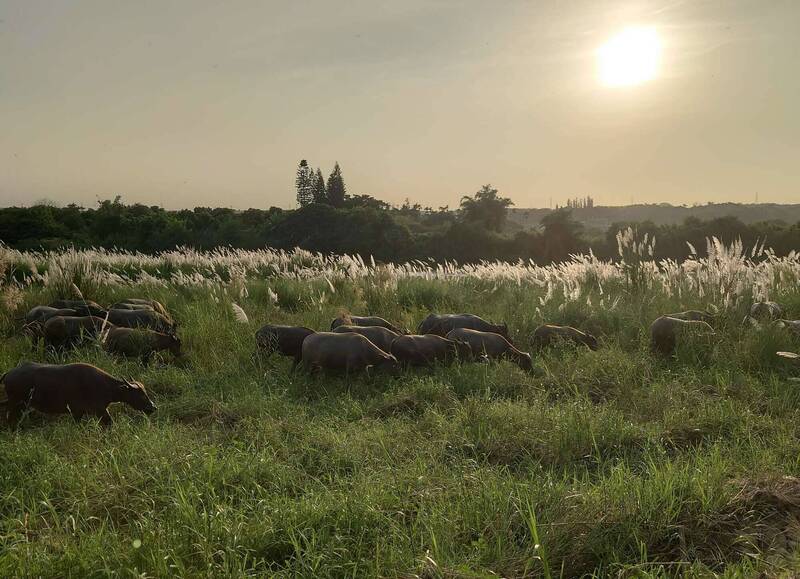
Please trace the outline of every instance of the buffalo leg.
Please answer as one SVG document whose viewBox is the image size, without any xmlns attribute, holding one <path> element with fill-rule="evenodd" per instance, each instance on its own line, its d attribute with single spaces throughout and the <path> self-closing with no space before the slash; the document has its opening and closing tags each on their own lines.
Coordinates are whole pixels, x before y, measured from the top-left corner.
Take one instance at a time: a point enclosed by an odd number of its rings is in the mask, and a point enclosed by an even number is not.
<svg viewBox="0 0 800 579">
<path fill-rule="evenodd" d="M 107 409 L 103 409 L 95 414 L 99 418 L 101 425 L 106 426 L 110 426 L 113 422 L 112 418 L 109 413 Z"/>
<path fill-rule="evenodd" d="M 19 423 L 26 405 L 21 401 L 8 399 L 7 420 L 11 429 L 14 429 Z"/>
</svg>

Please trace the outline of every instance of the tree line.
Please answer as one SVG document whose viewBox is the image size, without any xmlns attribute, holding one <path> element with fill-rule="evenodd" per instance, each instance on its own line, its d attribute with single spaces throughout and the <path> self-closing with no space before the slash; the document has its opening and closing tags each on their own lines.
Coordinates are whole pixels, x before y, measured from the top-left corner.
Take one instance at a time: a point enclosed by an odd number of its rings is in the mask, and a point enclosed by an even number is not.
<svg viewBox="0 0 800 579">
<path fill-rule="evenodd" d="M 682 260 L 690 255 L 689 243 L 703 256 L 706 237 L 715 236 L 727 243 L 741 239 L 748 248 L 760 240 L 783 256 L 800 247 L 800 223 L 790 224 L 777 221 L 747 224 L 731 216 L 706 221 L 690 218 L 676 225 L 656 225 L 651 222 L 611 224 L 604 236 L 589 238 L 567 208 L 552 211 L 543 218 L 539 228 L 512 232 L 507 231 L 506 214 L 512 200 L 500 196 L 490 184 L 463 198 L 459 210 L 423 208 L 408 202 L 396 208 L 367 195 L 347 196 L 336 207 L 327 196 L 330 180 L 326 187 L 326 202 L 311 202 L 289 211 L 281 208 L 238 210 L 202 207 L 173 211 L 154 206 L 124 204 L 120 198 L 100 201 L 97 207 L 35 205 L 30 207 L 9 207 L 0 209 L 0 241 L 10 247 L 24 250 L 55 249 L 71 246 L 114 248 L 152 253 L 184 245 L 205 250 L 223 246 L 250 249 L 269 247 L 288 249 L 299 247 L 318 252 L 357 254 L 383 261 L 405 261 L 415 259 L 453 260 L 464 263 L 486 260 L 531 260 L 540 264 L 568 259 L 570 254 L 591 250 L 600 258 L 614 258 L 617 254 L 616 232 L 631 225 L 643 236 L 646 232 L 657 239 L 653 258 Z"/>
</svg>

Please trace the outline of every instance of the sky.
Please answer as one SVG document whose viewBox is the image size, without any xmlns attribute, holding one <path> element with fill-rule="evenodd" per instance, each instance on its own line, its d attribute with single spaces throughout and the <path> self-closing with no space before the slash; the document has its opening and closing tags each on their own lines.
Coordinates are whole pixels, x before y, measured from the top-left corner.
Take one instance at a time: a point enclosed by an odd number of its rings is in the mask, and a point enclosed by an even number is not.
<svg viewBox="0 0 800 579">
<path fill-rule="evenodd" d="M 202 206 L 246 207 L 295 207 L 294 175 L 300 158 L 328 174 L 338 160 L 350 194 L 369 194 L 397 205 L 407 198 L 426 206 L 457 206 L 460 198 L 490 182 L 519 207 L 546 207 L 576 196 L 593 195 L 596 204 L 746 202 L 800 202 L 800 68 L 800 3 L 796 0 L 661 1 L 383 0 L 313 1 L 111 0 L 0 0 L 0 205 L 72 202 L 87 206 L 119 194 L 124 201 L 175 208 Z M 656 78 L 633 86 L 605 86 L 598 78 L 597 49 L 621 30 L 638 26 L 655 30 L 662 45 Z"/>
</svg>

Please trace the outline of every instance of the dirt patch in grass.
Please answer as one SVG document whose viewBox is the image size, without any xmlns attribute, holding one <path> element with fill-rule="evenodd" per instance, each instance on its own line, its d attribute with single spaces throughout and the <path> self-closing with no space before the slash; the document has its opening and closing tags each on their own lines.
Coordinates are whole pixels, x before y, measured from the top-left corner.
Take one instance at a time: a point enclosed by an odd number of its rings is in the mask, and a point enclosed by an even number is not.
<svg viewBox="0 0 800 579">
<path fill-rule="evenodd" d="M 714 550 L 731 558 L 750 556 L 758 552 L 762 557 L 773 555 L 783 555 L 796 551 L 800 543 L 800 478 L 787 476 L 739 479 L 732 482 L 735 492 L 710 529 L 712 536 L 710 537 L 717 546 Z"/>
<path fill-rule="evenodd" d="M 444 389 L 438 390 L 427 389 L 423 390 L 420 389 L 388 396 L 377 402 L 369 412 L 369 416 L 382 419 L 397 416 L 417 417 L 423 414 L 428 407 L 435 406 L 441 408 L 450 408 L 457 402 L 452 392 Z"/>
</svg>

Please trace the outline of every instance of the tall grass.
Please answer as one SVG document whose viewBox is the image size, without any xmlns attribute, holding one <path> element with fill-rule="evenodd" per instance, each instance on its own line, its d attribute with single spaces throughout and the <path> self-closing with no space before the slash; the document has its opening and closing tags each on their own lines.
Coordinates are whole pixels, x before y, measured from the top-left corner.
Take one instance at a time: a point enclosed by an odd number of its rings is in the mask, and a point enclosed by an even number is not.
<svg viewBox="0 0 800 579">
<path fill-rule="evenodd" d="M 749 300 L 769 297 L 783 303 L 790 317 L 800 317 L 800 266 L 796 255 L 778 259 L 766 249 L 725 248 L 710 239 L 710 257 L 681 263 L 647 261 L 648 245 L 631 233 L 636 252 L 607 263 L 588 255 L 546 267 L 522 263 L 376 265 L 351 256 L 326 257 L 305 252 L 177 251 L 151 256 L 97 250 L 35 254 L 0 250 L 2 292 L 16 292 L 3 311 L 4 339 L 0 357 L 0 373 L 22 360 L 91 362 L 115 374 L 144 381 L 160 408 L 149 418 L 117 406 L 113 428 L 30 413 L 19 430 L 0 432 L 0 576 L 243 577 L 384 577 L 771 576 L 797 572 L 800 510 L 800 393 L 790 380 L 800 369 L 775 351 L 800 351 L 799 338 L 785 328 L 741 326 Z M 597 334 L 603 347 L 596 352 L 563 345 L 535 356 L 536 371 L 528 375 L 507 362 L 410 371 L 398 376 L 312 376 L 291 372 L 289 359 L 254 357 L 254 331 L 265 322 L 300 324 L 323 330 L 341 312 L 378 314 L 411 329 L 431 311 L 470 311 L 496 321 L 507 321 L 520 348 L 527 349 L 534 326 L 544 322 L 573 324 Z M 18 334 L 14 316 L 27 307 L 62 296 L 74 282 L 87 299 L 107 303 L 138 294 L 165 302 L 178 320 L 188 359 L 175 364 L 167 355 L 149 364 L 114 358 L 92 344 L 54 356 Z M 713 305 L 720 309 L 716 339 L 692 342 L 667 361 L 649 354 L 647 327 L 658 314 Z M 249 324 L 235 320 L 233 302 L 245 310 Z"/>
</svg>

